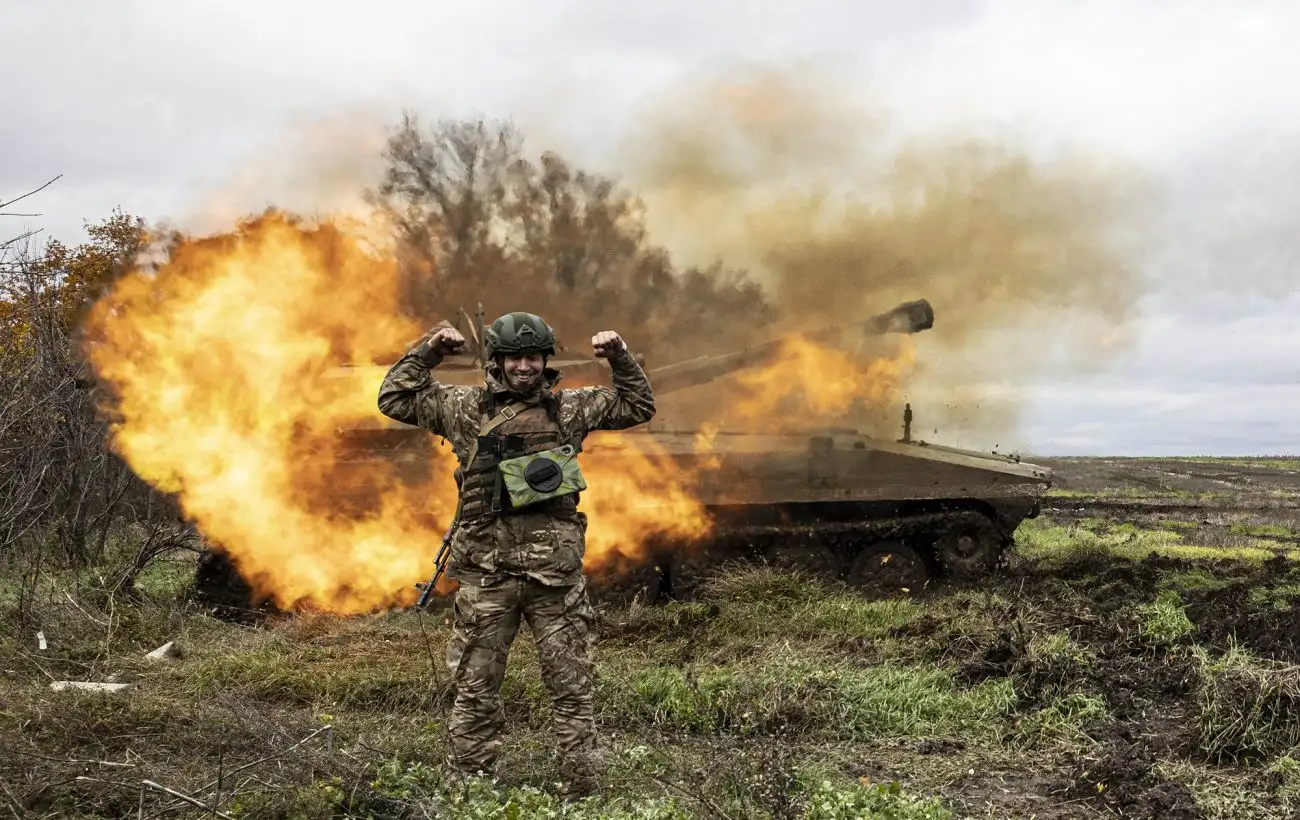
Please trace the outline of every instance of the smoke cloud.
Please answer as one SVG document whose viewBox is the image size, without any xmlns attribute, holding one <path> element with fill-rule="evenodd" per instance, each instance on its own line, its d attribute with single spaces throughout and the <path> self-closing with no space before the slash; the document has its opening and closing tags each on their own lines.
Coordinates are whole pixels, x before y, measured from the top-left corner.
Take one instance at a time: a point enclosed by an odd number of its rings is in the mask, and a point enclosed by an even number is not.
<svg viewBox="0 0 1300 820">
<path fill-rule="evenodd" d="M 652 353 L 651 367 L 690 356 L 714 354 L 786 333 L 852 326 L 903 301 L 925 297 L 936 310 L 935 328 L 911 339 L 856 340 L 846 332 L 843 359 L 827 363 L 828 372 L 869 371 L 873 360 L 892 360 L 890 389 L 817 417 L 826 423 L 893 435 L 905 402 L 913 403 L 918 430 L 948 444 L 1015 446 L 1020 414 L 1019 389 L 1037 379 L 1093 372 L 1127 355 L 1147 283 L 1139 272 L 1150 251 L 1157 193 L 1146 174 L 1116 158 L 1064 153 L 1047 157 L 1006 141 L 962 133 L 923 137 L 901 133 L 867 90 L 826 69 L 802 67 L 734 69 L 671 86 L 627 121 L 608 123 L 608 132 L 622 135 L 609 174 L 644 202 L 645 248 L 616 258 L 592 244 L 582 264 L 626 269 L 602 274 L 602 292 L 565 295 L 554 287 L 556 248 L 573 246 L 569 237 L 550 238 L 517 257 L 489 248 L 458 286 L 446 287 L 425 319 L 431 324 L 482 301 L 489 311 L 519 308 L 502 300 L 526 294 L 530 308 L 547 314 L 580 356 L 588 334 L 610 327 L 630 332 L 639 351 Z M 216 230 L 243 213 L 272 204 L 294 212 L 363 213 L 362 193 L 382 176 L 386 117 L 369 107 L 295 126 L 257 151 L 241 172 L 207 195 L 187 225 Z M 666 248 L 672 269 L 731 274 L 741 268 L 761 284 L 778 317 L 755 316 L 753 300 L 735 295 L 728 284 L 682 289 L 645 301 L 657 251 L 650 244 Z M 663 423 L 741 422 L 718 417 L 719 402 L 746 396 L 745 423 L 770 426 L 771 418 L 753 414 L 755 383 L 736 376 L 664 401 Z M 800 394 L 769 404 L 770 412 L 799 413 Z M 542 151 L 524 122 L 528 161 Z M 818 387 L 805 372 L 802 399 Z M 581 152 L 570 151 L 565 158 L 581 169 Z M 778 386 L 767 378 L 757 382 L 765 392 Z"/>
<path fill-rule="evenodd" d="M 865 96 L 816 71 L 755 69 L 671 90 L 636 122 L 620 156 L 627 164 L 621 169 L 646 200 L 651 240 L 664 244 L 681 264 L 705 264 L 715 258 L 746 267 L 761 281 L 781 312 L 783 329 L 798 330 L 852 324 L 902 301 L 925 297 L 936 309 L 935 328 L 914 339 L 917 361 L 903 393 L 887 409 L 891 430 L 903 400 L 911 400 L 925 430 L 957 427 L 982 439 L 1014 440 L 1018 406 L 979 384 L 1019 384 L 1038 375 L 1092 371 L 1123 356 L 1146 284 L 1139 272 L 1146 226 L 1154 216 L 1154 191 L 1143 173 L 1117 160 L 1080 155 L 1038 158 L 1023 148 L 973 136 L 911 138 L 891 132 L 886 113 L 859 101 Z M 714 319 L 720 324 L 747 320 L 737 316 Z"/>
</svg>

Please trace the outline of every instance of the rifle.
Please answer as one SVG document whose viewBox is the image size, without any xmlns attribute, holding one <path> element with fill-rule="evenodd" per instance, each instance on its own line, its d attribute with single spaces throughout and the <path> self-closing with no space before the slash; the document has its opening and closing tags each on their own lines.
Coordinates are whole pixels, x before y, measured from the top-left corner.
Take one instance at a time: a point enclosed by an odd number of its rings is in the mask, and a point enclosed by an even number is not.
<svg viewBox="0 0 1300 820">
<path fill-rule="evenodd" d="M 435 558 L 435 571 L 430 581 L 426 584 L 416 583 L 416 587 L 423 591 L 416 605 L 417 610 L 424 609 L 439 579 L 445 570 L 447 562 L 453 533 L 455 529 L 453 525 L 448 531 Z"/>
</svg>

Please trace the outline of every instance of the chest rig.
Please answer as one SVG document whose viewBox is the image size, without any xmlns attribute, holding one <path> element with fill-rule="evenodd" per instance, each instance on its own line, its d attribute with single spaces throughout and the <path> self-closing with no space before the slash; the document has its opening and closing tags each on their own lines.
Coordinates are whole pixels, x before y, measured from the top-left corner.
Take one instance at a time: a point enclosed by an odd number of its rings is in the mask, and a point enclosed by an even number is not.
<svg viewBox="0 0 1300 820">
<path fill-rule="evenodd" d="M 576 459 L 582 444 L 566 437 L 559 421 L 559 397 L 547 392 L 538 404 L 502 403 L 488 391 L 482 408 L 481 425 L 469 457 L 460 474 L 461 516 L 462 520 L 485 519 L 524 513 L 570 513 L 576 511 L 579 493 L 587 488 Z"/>
</svg>

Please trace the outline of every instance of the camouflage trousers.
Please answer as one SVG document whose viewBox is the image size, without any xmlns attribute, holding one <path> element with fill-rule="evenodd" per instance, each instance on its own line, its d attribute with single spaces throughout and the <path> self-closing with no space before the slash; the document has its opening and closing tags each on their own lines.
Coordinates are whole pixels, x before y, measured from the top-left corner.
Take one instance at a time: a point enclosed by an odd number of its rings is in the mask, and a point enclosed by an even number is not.
<svg viewBox="0 0 1300 820">
<path fill-rule="evenodd" d="M 552 700 L 554 731 L 564 779 L 588 781 L 594 776 L 594 616 L 584 579 L 572 586 L 549 586 L 521 577 L 511 577 L 484 585 L 462 583 L 453 604 L 453 630 L 446 657 L 455 682 L 456 696 L 449 727 L 454 765 L 463 771 L 491 773 L 498 757 L 505 720 L 501 692 L 509 651 L 522 620 L 527 622 L 537 647 L 543 681 Z"/>
</svg>

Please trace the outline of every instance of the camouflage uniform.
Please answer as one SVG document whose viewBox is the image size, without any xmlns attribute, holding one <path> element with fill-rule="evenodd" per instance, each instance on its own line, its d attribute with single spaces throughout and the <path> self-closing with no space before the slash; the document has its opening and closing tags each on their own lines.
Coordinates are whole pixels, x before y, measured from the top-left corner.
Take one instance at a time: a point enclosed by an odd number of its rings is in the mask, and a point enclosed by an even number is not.
<svg viewBox="0 0 1300 820">
<path fill-rule="evenodd" d="M 592 430 L 622 430 L 651 420 L 655 411 L 653 394 L 643 371 L 626 347 L 610 359 L 614 386 L 553 390 L 560 374 L 547 367 L 541 388 L 528 397 L 511 392 L 498 362 L 488 362 L 484 388 L 438 384 L 431 372 L 443 358 L 422 346 L 406 354 L 390 369 L 379 391 L 379 409 L 393 419 L 425 428 L 449 441 L 460 462 L 457 474 L 462 506 L 459 524 L 453 536 L 447 573 L 460 584 L 453 606 L 454 626 L 446 657 L 458 690 L 449 728 L 455 765 L 466 771 L 492 771 L 500 749 L 504 715 L 500 694 L 508 653 L 522 617 L 531 629 L 538 649 L 542 675 L 553 702 L 554 728 L 566 780 L 589 783 L 594 774 L 593 615 L 582 566 L 587 522 L 574 494 L 514 511 L 501 495 L 494 464 L 504 455 L 538 451 L 567 442 L 578 448 Z M 517 412 L 482 440 L 477 438 L 482 424 L 512 402 Z M 477 439 L 477 456 L 470 460 Z"/>
</svg>

